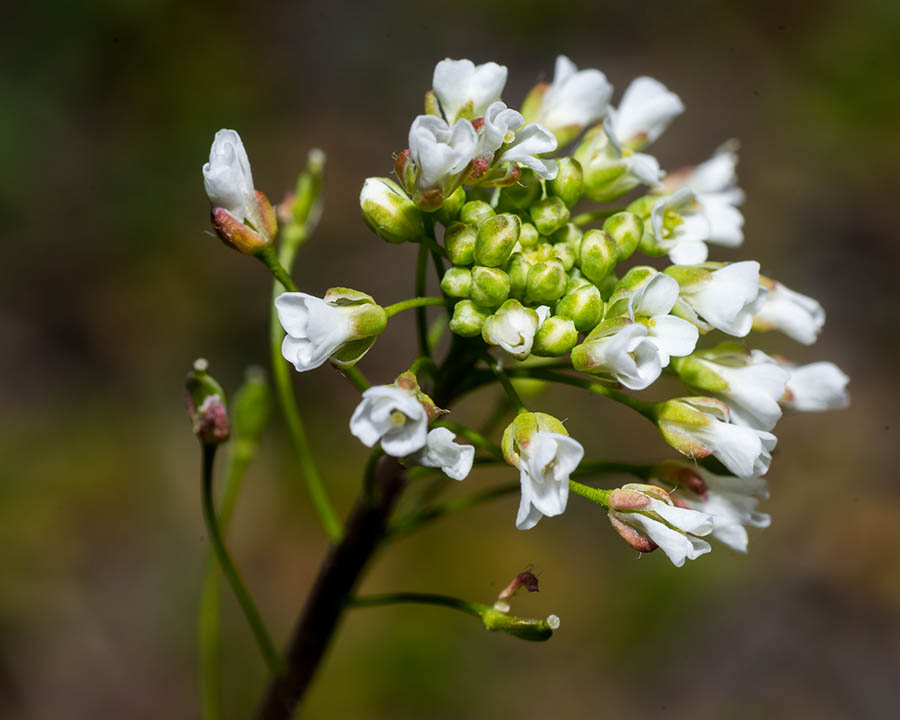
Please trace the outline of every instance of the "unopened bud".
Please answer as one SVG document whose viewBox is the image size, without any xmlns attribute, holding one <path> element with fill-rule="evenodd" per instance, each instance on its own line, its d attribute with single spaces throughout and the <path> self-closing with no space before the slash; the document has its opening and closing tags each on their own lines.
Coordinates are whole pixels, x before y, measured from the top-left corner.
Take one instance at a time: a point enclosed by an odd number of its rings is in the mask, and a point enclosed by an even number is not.
<svg viewBox="0 0 900 720">
<path fill-rule="evenodd" d="M 394 172 L 401 186 L 405 188 L 408 192 L 412 193 L 415 189 L 418 170 L 415 161 L 412 160 L 411 150 L 408 147 L 396 155 L 394 159 Z"/>
<path fill-rule="evenodd" d="M 584 233 L 578 226 L 570 222 L 552 234 L 552 239 L 555 244 L 565 243 L 571 246 L 575 249 L 577 255 L 580 248 L 580 244 Z"/>
<path fill-rule="evenodd" d="M 580 241 L 576 244 L 565 242 L 556 243 L 553 247 L 553 254 L 556 259 L 561 262 L 566 272 L 572 270 L 579 256 Z"/>
<path fill-rule="evenodd" d="M 424 100 L 424 110 L 425 114 L 441 117 L 440 107 L 435 93 L 433 90 L 429 90 L 425 93 Z"/>
<path fill-rule="evenodd" d="M 290 212 L 293 222 L 298 225 L 304 225 L 313 216 L 318 214 L 321 204 L 321 198 L 323 183 L 324 166 L 326 157 L 322 150 L 313 147 L 308 154 L 306 167 L 298 176 L 290 206 Z"/>
<path fill-rule="evenodd" d="M 517 216 L 505 213 L 486 219 L 478 228 L 474 255 L 476 263 L 489 267 L 500 267 L 506 264 L 515 247 L 518 240 L 521 222 Z"/>
<path fill-rule="evenodd" d="M 244 254 L 251 255 L 257 255 L 271 245 L 271 241 L 262 234 L 257 232 L 238 220 L 226 210 L 222 208 L 213 208 L 211 212 L 211 219 L 214 230 L 226 245 Z"/>
<path fill-rule="evenodd" d="M 533 262 L 546 261 L 556 258 L 553 245 L 544 239 L 542 239 L 530 254 L 529 259 Z"/>
<path fill-rule="evenodd" d="M 459 266 L 473 264 L 477 233 L 475 228 L 471 225 L 463 222 L 452 222 L 446 228 L 443 240 L 445 249 L 451 264 Z"/>
<path fill-rule="evenodd" d="M 581 286 L 563 296 L 557 305 L 556 310 L 557 315 L 570 318 L 578 331 L 587 334 L 599 323 L 603 315 L 604 303 L 598 288 L 584 280 Z"/>
<path fill-rule="evenodd" d="M 446 226 L 455 220 L 466 201 L 466 194 L 464 188 L 460 186 L 444 202 L 440 208 L 435 212 L 435 216 L 440 223 Z"/>
<path fill-rule="evenodd" d="M 525 296 L 528 274 L 533 264 L 520 252 L 515 252 L 511 257 L 506 267 L 506 271 L 509 276 L 510 282 L 510 296 L 521 301 Z"/>
<path fill-rule="evenodd" d="M 611 236 L 604 231 L 593 229 L 583 235 L 580 251 L 580 265 L 582 273 L 590 280 L 596 284 L 601 282 L 615 266 L 619 256 L 617 245 Z"/>
<path fill-rule="evenodd" d="M 460 210 L 459 217 L 460 221 L 471 225 L 477 229 L 484 221 L 496 214 L 493 208 L 486 202 L 477 200 L 473 200 L 465 203 Z"/>
<path fill-rule="evenodd" d="M 567 208 L 572 208 L 582 195 L 583 173 L 580 163 L 572 157 L 564 157 L 557 160 L 558 172 L 556 178 L 547 181 L 547 190 L 550 194 L 561 198 L 565 204 Z"/>
<path fill-rule="evenodd" d="M 532 223 L 522 223 L 519 236 L 519 242 L 523 249 L 531 249 L 537 246 L 540 239 L 540 235 Z"/>
<path fill-rule="evenodd" d="M 569 209 L 561 198 L 554 196 L 549 196 L 532 205 L 529 211 L 534 225 L 542 235 L 550 235 L 568 222 L 570 215 Z"/>
<path fill-rule="evenodd" d="M 627 525 L 610 514 L 608 518 L 612 526 L 624 541 L 633 548 L 642 553 L 650 553 L 658 547 L 654 542 L 647 537 L 640 534 L 633 528 Z"/>
<path fill-rule="evenodd" d="M 528 272 L 526 287 L 526 298 L 528 302 L 548 303 L 561 297 L 565 291 L 567 280 L 565 268 L 559 260 L 548 261 L 535 263 Z"/>
<path fill-rule="evenodd" d="M 208 372 L 208 362 L 200 357 L 194 363 L 192 371 L 188 373 L 185 383 L 185 403 L 194 433 L 201 442 L 206 445 L 223 443 L 229 438 L 230 425 L 225 403 L 225 393 L 221 386 Z"/>
<path fill-rule="evenodd" d="M 272 408 L 272 396 L 263 370 L 256 366 L 247 369 L 244 382 L 234 395 L 231 404 L 234 436 L 237 443 L 249 443 L 255 446 L 259 441 L 268 423 Z"/>
<path fill-rule="evenodd" d="M 502 304 L 509 296 L 510 288 L 510 279 L 506 272 L 496 267 L 475 266 L 472 271 L 472 281 L 469 293 L 472 300 L 478 305 L 485 308 L 495 308 Z"/>
<path fill-rule="evenodd" d="M 453 316 L 450 321 L 449 326 L 452 332 L 463 337 L 469 337 L 480 336 L 485 321 L 490 314 L 490 310 L 478 307 L 475 303 L 470 300 L 463 300 L 455 304 Z"/>
<path fill-rule="evenodd" d="M 364 183 L 360 196 L 360 204 L 365 222 L 380 238 L 392 243 L 400 243 L 420 240 L 424 234 L 422 215 L 400 186 L 386 178 L 368 178 Z"/>
<path fill-rule="evenodd" d="M 607 218 L 603 225 L 603 230 L 608 233 L 615 242 L 618 249 L 619 260 L 624 260 L 631 256 L 637 248 L 643 234 L 643 222 L 635 215 L 628 212 L 619 212 Z"/>
<path fill-rule="evenodd" d="M 558 316 L 551 316 L 540 325 L 535 336 L 532 352 L 535 355 L 546 357 L 557 357 L 567 354 L 574 348 L 578 341 L 578 335 L 574 323 L 570 319 Z"/>
<path fill-rule="evenodd" d="M 440 285 L 443 292 L 450 297 L 461 298 L 467 298 L 469 295 L 472 279 L 471 271 L 467 268 L 463 267 L 452 267 L 445 272 Z"/>
<path fill-rule="evenodd" d="M 540 197 L 542 190 L 540 179 L 532 169 L 524 168 L 516 183 L 503 188 L 500 192 L 497 204 L 497 209 L 503 212 L 510 212 L 523 211 L 530 207 L 534 201 Z"/>
</svg>

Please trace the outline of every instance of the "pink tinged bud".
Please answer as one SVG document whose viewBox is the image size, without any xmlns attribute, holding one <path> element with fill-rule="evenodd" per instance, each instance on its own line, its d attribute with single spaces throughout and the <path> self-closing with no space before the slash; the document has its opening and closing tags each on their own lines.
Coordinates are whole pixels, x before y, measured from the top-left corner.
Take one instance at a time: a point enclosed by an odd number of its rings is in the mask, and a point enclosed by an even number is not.
<svg viewBox="0 0 900 720">
<path fill-rule="evenodd" d="M 650 505 L 652 499 L 646 495 L 632 490 L 620 489 L 615 489 L 610 494 L 608 500 L 610 510 L 621 511 L 635 511 L 643 509 Z"/>
<path fill-rule="evenodd" d="M 230 432 L 229 418 L 222 399 L 216 395 L 210 395 L 205 398 L 199 408 L 195 407 L 190 397 L 190 393 L 186 393 L 186 403 L 189 415 L 191 419 L 193 432 L 203 444 L 219 444 L 224 442 L 228 439 Z"/>
<path fill-rule="evenodd" d="M 498 600 L 504 600 L 512 597 L 523 587 L 529 592 L 536 592 L 539 590 L 538 583 L 538 579 L 531 571 L 526 571 L 516 575 L 509 584 L 498 596 Z"/>
<path fill-rule="evenodd" d="M 633 528 L 625 524 L 610 514 L 609 519 L 612 526 L 624 541 L 632 547 L 642 553 L 648 553 L 654 551 L 658 546 L 648 538 L 640 534 Z"/>
<path fill-rule="evenodd" d="M 691 509 L 689 505 L 682 499 L 675 494 L 671 494 L 669 497 L 672 504 L 676 507 L 684 509 Z"/>
<path fill-rule="evenodd" d="M 278 230 L 278 220 L 276 211 L 266 196 L 262 191 L 254 190 L 263 227 L 259 229 L 270 241 L 274 238 Z"/>
<path fill-rule="evenodd" d="M 706 484 L 698 473 L 690 468 L 681 468 L 675 472 L 675 481 L 703 499 L 707 498 L 708 489 Z"/>
<path fill-rule="evenodd" d="M 415 188 L 415 182 L 417 173 L 416 165 L 411 156 L 411 151 L 408 147 L 396 155 L 394 162 L 394 171 L 398 181 L 406 191 L 411 193 Z"/>
<path fill-rule="evenodd" d="M 271 241 L 265 238 L 244 224 L 240 222 L 226 210 L 222 208 L 213 208 L 211 215 L 212 225 L 216 232 L 226 245 L 244 254 L 251 255 L 256 255 L 270 245 Z"/>
</svg>

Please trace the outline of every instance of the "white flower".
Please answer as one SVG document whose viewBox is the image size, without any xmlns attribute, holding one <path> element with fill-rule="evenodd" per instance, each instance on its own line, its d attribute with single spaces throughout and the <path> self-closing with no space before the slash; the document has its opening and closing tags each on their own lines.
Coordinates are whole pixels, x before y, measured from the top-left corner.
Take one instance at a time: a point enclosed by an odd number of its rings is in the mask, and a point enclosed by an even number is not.
<svg viewBox="0 0 900 720">
<path fill-rule="evenodd" d="M 453 432 L 446 428 L 440 427 L 432 430 L 427 434 L 425 447 L 407 458 L 410 463 L 426 467 L 434 467 L 439 468 L 449 477 L 456 480 L 463 480 L 470 473 L 473 463 L 475 451 L 474 446 L 457 444 L 454 440 L 455 436 Z"/>
<path fill-rule="evenodd" d="M 517 300 L 509 299 L 492 315 L 485 322 L 482 329 L 482 336 L 485 342 L 491 345 L 497 345 L 517 359 L 524 360 L 531 352 L 535 334 L 543 321 L 547 318 L 550 312 L 549 307 L 540 305 L 536 310 L 525 307 Z"/>
<path fill-rule="evenodd" d="M 622 319 L 612 323 L 602 323 L 579 345 L 573 348 L 571 357 L 574 368 L 580 371 L 611 376 L 628 389 L 639 390 L 646 388 L 659 377 L 662 367 L 660 348 L 656 340 L 650 339 L 648 328 L 640 323 Z"/>
<path fill-rule="evenodd" d="M 804 365 L 798 365 L 772 358 L 759 351 L 754 351 L 754 358 L 759 362 L 774 363 L 788 373 L 789 377 L 781 403 L 787 409 L 805 412 L 816 412 L 847 407 L 851 403 L 846 387 L 850 378 L 834 363 L 822 361 Z"/>
<path fill-rule="evenodd" d="M 613 89 L 603 73 L 596 69 L 578 70 L 573 62 L 561 54 L 556 60 L 553 82 L 545 88 L 536 120 L 556 135 L 562 144 L 571 139 L 583 128 L 602 118 L 605 114 Z"/>
<path fill-rule="evenodd" d="M 713 328 L 738 337 L 746 336 L 751 330 L 753 319 L 762 300 L 762 294 L 759 283 L 759 263 L 754 261 L 743 261 L 729 264 L 712 271 L 690 268 L 671 268 L 666 272 L 672 274 L 679 283 L 680 289 L 678 308 L 685 317 L 705 332 Z"/>
<path fill-rule="evenodd" d="M 806 345 L 814 343 L 825 322 L 825 312 L 822 306 L 814 299 L 791 290 L 780 283 L 764 279 L 763 282 L 767 289 L 762 305 L 753 319 L 753 328 L 762 331 L 779 330 L 796 341 Z"/>
<path fill-rule="evenodd" d="M 420 190 L 440 186 L 445 195 L 449 193 L 462 172 L 474 158 L 477 142 L 477 135 L 472 123 L 464 119 L 459 120 L 451 128 L 443 119 L 428 115 L 420 115 L 413 121 L 408 138 L 411 157 L 417 166 L 419 174 L 415 183 Z"/>
<path fill-rule="evenodd" d="M 235 130 L 223 129 L 217 132 L 211 147 L 209 160 L 202 168 L 205 188 L 211 203 L 215 208 L 223 208 L 241 223 L 249 223 L 256 231 L 261 231 L 263 227 L 248 157 L 240 137 Z"/>
<path fill-rule="evenodd" d="M 554 179 L 558 171 L 556 161 L 539 158 L 538 155 L 554 151 L 557 147 L 557 140 L 552 133 L 537 123 L 530 123 L 526 125 L 523 117 L 519 112 L 507 107 L 503 102 L 495 102 L 488 107 L 484 115 L 484 123 L 475 156 L 484 168 L 492 164 L 499 166 L 507 162 L 517 162 L 535 171 L 537 175 L 543 179 Z M 497 159 L 493 156 L 502 146 L 503 151 Z"/>
<path fill-rule="evenodd" d="M 716 150 L 712 157 L 686 172 L 673 174 L 667 181 L 667 187 L 672 182 L 670 189 L 673 191 L 681 187 L 685 187 L 693 191 L 700 197 L 708 195 L 724 195 L 731 204 L 736 205 L 740 204 L 744 198 L 744 193 L 737 185 L 736 169 L 738 158 L 736 141 L 729 141 Z"/>
<path fill-rule="evenodd" d="M 643 552 L 648 552 L 659 546 L 676 567 L 682 567 L 686 559 L 692 560 L 711 550 L 710 544 L 700 538 L 711 533 L 713 528 L 712 519 L 708 514 L 691 509 L 676 507 L 666 493 L 653 486 L 630 484 L 612 492 L 609 497 L 609 518 L 612 525 L 626 541 Z"/>
<path fill-rule="evenodd" d="M 521 530 L 529 529 L 535 526 L 542 516 L 552 517 L 563 513 L 567 504 L 570 474 L 576 469 L 584 454 L 582 445 L 569 436 L 558 433 L 539 431 L 533 434 L 527 447 L 520 452 L 520 460 L 517 466 L 520 471 L 521 498 L 516 520 L 516 527 Z"/>
<path fill-rule="evenodd" d="M 350 421 L 351 433 L 367 446 L 372 447 L 380 441 L 382 448 L 386 454 L 396 457 L 406 457 L 422 449 L 426 445 L 428 418 L 426 411 L 413 392 L 391 385 L 373 386 L 363 392 L 361 401 L 355 410 Z"/>
<path fill-rule="evenodd" d="M 698 329 L 688 321 L 669 315 L 679 296 L 679 285 L 672 277 L 657 272 L 630 297 L 628 307 L 630 319 L 645 318 L 648 332 L 648 340 L 656 346 L 661 367 L 665 367 L 669 364 L 670 356 L 685 356 L 693 352 L 699 337 Z"/>
<path fill-rule="evenodd" d="M 770 525 L 770 516 L 757 510 L 759 499 L 768 498 L 768 489 L 765 479 L 760 477 L 741 478 L 714 474 L 699 466 L 680 462 L 667 462 L 658 481 L 666 485 L 670 480 L 678 483 L 680 487 L 674 497 L 689 508 L 709 515 L 712 519 L 712 537 L 738 551 L 747 553 L 748 537 L 746 526 L 764 528 Z"/>
<path fill-rule="evenodd" d="M 654 142 L 664 131 L 675 117 L 684 112 L 684 106 L 678 96 L 670 91 L 660 81 L 647 77 L 637 77 L 627 88 L 617 109 L 609 108 L 609 115 L 613 132 L 623 143 L 635 148 Z"/>
<path fill-rule="evenodd" d="M 713 454 L 734 474 L 741 477 L 761 476 L 767 472 L 771 459 L 771 451 L 777 443 L 776 437 L 768 432 L 730 423 L 730 413 L 727 405 L 715 399 L 706 397 L 691 397 L 668 401 L 663 404 L 657 416 L 658 426 L 666 441 L 678 451 L 692 458 L 701 458 Z"/>
<path fill-rule="evenodd" d="M 708 255 L 707 242 L 735 248 L 743 242 L 742 230 L 743 216 L 733 205 L 728 193 L 710 193 L 699 195 L 688 187 L 682 187 L 672 194 L 663 197 L 656 202 L 651 210 L 650 225 L 658 247 L 668 253 L 670 259 L 677 264 L 693 265 L 704 262 Z"/>
<path fill-rule="evenodd" d="M 476 66 L 469 60 L 452 60 L 448 58 L 438 63 L 434 70 L 432 86 L 443 113 L 448 123 L 452 123 L 461 117 L 472 119 L 483 116 L 488 106 L 493 102 L 499 100 L 505 86 L 507 75 L 507 67 L 491 62 Z"/>
</svg>

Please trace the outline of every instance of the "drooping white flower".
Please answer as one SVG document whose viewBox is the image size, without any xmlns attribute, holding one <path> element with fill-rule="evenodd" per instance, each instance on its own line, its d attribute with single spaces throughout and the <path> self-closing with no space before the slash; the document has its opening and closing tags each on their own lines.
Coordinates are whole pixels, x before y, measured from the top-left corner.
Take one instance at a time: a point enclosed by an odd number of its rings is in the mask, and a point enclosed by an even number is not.
<svg viewBox="0 0 900 720">
<path fill-rule="evenodd" d="M 542 323 L 549 315 L 549 306 L 540 306 L 535 310 L 523 306 L 518 300 L 510 299 L 505 301 L 495 313 L 487 318 L 482 329 L 482 337 L 487 344 L 499 346 L 508 353 L 519 360 L 524 360 L 531 352 L 535 334 Z"/>
<path fill-rule="evenodd" d="M 762 476 L 767 472 L 771 459 L 771 451 L 777 443 L 776 437 L 771 433 L 731 423 L 729 408 L 725 403 L 710 397 L 690 397 L 667 401 L 662 404 L 657 414 L 658 427 L 666 442 L 683 454 L 693 458 L 700 458 L 714 455 L 734 474 L 741 477 Z"/>
<path fill-rule="evenodd" d="M 413 121 L 408 138 L 411 157 L 418 169 L 417 188 L 421 190 L 438 187 L 447 195 L 455 188 L 455 184 L 462 172 L 473 159 L 477 145 L 477 134 L 470 121 L 463 119 L 458 121 L 451 127 L 443 119 L 429 115 L 420 115 Z"/>
<path fill-rule="evenodd" d="M 583 128 L 601 119 L 605 114 L 613 89 L 603 73 L 595 69 L 578 70 L 575 64 L 566 56 L 560 55 L 556 60 L 553 82 L 544 88 L 536 118 L 539 123 L 555 134 L 562 145 L 575 137 Z"/>
<path fill-rule="evenodd" d="M 671 276 L 656 272 L 629 298 L 628 311 L 631 319 L 642 319 L 646 325 L 648 333 L 648 340 L 656 346 L 662 368 L 669 364 L 670 356 L 684 356 L 690 354 L 695 348 L 699 335 L 696 326 L 683 319 L 669 315 L 679 296 L 679 285 Z"/>
<path fill-rule="evenodd" d="M 462 118 L 470 120 L 483 116 L 488 106 L 492 103 L 500 99 L 507 79 L 507 68 L 491 61 L 477 66 L 469 59 L 453 60 L 448 58 L 436 64 L 432 86 L 446 120 L 451 124 Z"/>
<path fill-rule="evenodd" d="M 819 302 L 812 298 L 793 291 L 779 282 L 764 278 L 760 279 L 767 291 L 761 306 L 753 319 L 753 328 L 760 331 L 778 330 L 800 343 L 810 345 L 814 343 L 825 322 L 825 311 Z"/>
<path fill-rule="evenodd" d="M 302 372 L 317 368 L 344 348 L 349 348 L 351 343 L 369 338 L 374 342 L 374 338 L 384 330 L 386 323 L 385 312 L 369 295 L 345 288 L 332 288 L 321 299 L 303 292 L 289 292 L 279 295 L 274 302 L 279 320 L 286 333 L 282 346 L 282 355 L 297 371 Z M 339 364 L 352 364 L 367 351 L 371 344 L 361 343 L 360 347 L 353 346 L 351 356 L 338 359 Z"/>
<path fill-rule="evenodd" d="M 248 223 L 258 231 L 262 229 L 262 223 L 248 156 L 238 133 L 229 129 L 221 129 L 216 134 L 210 150 L 209 160 L 202 168 L 205 189 L 212 205 L 216 208 L 223 208 L 241 223 Z"/>
<path fill-rule="evenodd" d="M 582 445 L 569 436 L 564 427 L 557 419 L 543 413 L 522 413 L 506 429 L 503 436 L 503 449 L 505 460 L 520 470 L 521 498 L 515 526 L 521 530 L 533 528 L 543 516 L 555 516 L 563 513 L 567 504 L 569 489 L 569 476 L 576 469 L 584 454 Z"/>
<path fill-rule="evenodd" d="M 754 357 L 757 362 L 775 363 L 789 375 L 784 394 L 780 400 L 783 407 L 790 410 L 805 412 L 816 412 L 847 407 L 851 403 L 846 387 L 850 379 L 838 366 L 831 362 L 823 361 L 802 365 L 797 365 L 787 361 L 770 357 L 759 351 L 754 351 Z"/>
<path fill-rule="evenodd" d="M 507 162 L 517 162 L 535 171 L 537 175 L 543 179 L 554 179 L 557 173 L 557 165 L 555 160 L 541 158 L 537 155 L 554 151 L 557 147 L 557 140 L 551 132 L 537 123 L 526 124 L 522 115 L 501 102 L 495 102 L 488 107 L 484 115 L 484 121 L 475 155 L 476 161 L 475 173 L 481 174 L 490 165 L 499 166 Z M 502 148 L 501 154 L 495 158 L 495 153 Z"/>
<path fill-rule="evenodd" d="M 734 336 L 743 337 L 749 333 L 753 324 L 753 318 L 762 303 L 762 293 L 759 282 L 759 263 L 755 261 L 743 261 L 724 265 L 716 269 L 710 270 L 701 267 L 675 266 L 666 269 L 666 274 L 670 274 L 678 281 L 680 292 L 676 309 L 681 316 L 695 324 L 703 333 L 714 328 Z"/>
<path fill-rule="evenodd" d="M 355 409 L 350 421 L 350 432 L 367 446 L 372 447 L 380 441 L 382 448 L 386 454 L 396 457 L 406 457 L 422 449 L 426 445 L 428 418 L 426 410 L 413 391 L 393 385 L 372 386 L 363 392 L 361 401 Z"/>
<path fill-rule="evenodd" d="M 638 550 L 648 552 L 659 547 L 676 567 L 682 567 L 686 559 L 692 560 L 711 550 L 710 544 L 700 538 L 711 533 L 713 529 L 712 517 L 704 512 L 676 506 L 666 492 L 655 486 L 629 484 L 611 492 L 608 499 L 610 522 L 623 539 Z"/>
<path fill-rule="evenodd" d="M 425 447 L 407 458 L 410 463 L 419 466 L 440 468 L 445 475 L 456 480 L 463 480 L 470 473 L 473 463 L 475 451 L 474 446 L 456 443 L 454 433 L 446 428 L 440 427 L 431 430 L 427 435 Z"/>
<path fill-rule="evenodd" d="M 626 90 L 618 107 L 609 109 L 609 115 L 613 132 L 622 143 L 635 149 L 654 142 L 664 131 L 673 120 L 684 111 L 684 106 L 679 97 L 655 79 L 644 76 L 634 79 Z"/>
<path fill-rule="evenodd" d="M 583 343 L 572 349 L 571 356 L 573 366 L 576 370 L 613 378 L 629 389 L 638 390 L 646 388 L 658 378 L 661 372 L 662 364 L 658 339 L 651 339 L 646 325 L 623 318 L 617 318 L 610 321 L 601 322 L 587 337 Z"/>
<path fill-rule="evenodd" d="M 748 538 L 746 527 L 766 528 L 770 523 L 770 516 L 757 510 L 760 499 L 768 498 L 768 489 L 765 479 L 761 477 L 742 478 L 715 474 L 698 465 L 677 461 L 670 461 L 660 465 L 655 480 L 668 489 L 676 503 L 684 505 L 691 509 L 708 514 L 712 519 L 712 537 L 739 552 L 747 552 Z M 677 491 L 672 490 L 672 483 L 679 485 Z"/>
<path fill-rule="evenodd" d="M 608 116 L 602 126 L 596 126 L 587 132 L 575 149 L 572 156 L 583 166 L 583 192 L 588 199 L 598 202 L 606 202 L 614 200 L 641 184 L 655 189 L 661 186 L 660 181 L 664 175 L 656 158 L 648 154 L 634 152 L 620 144 L 611 127 Z"/>
</svg>

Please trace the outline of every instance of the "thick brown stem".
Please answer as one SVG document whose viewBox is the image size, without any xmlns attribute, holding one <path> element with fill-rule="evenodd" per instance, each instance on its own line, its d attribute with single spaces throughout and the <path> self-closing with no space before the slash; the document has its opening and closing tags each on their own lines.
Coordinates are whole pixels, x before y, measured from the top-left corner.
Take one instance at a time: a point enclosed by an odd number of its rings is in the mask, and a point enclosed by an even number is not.
<svg viewBox="0 0 900 720">
<path fill-rule="evenodd" d="M 345 606 L 364 568 L 384 537 L 387 521 L 406 480 L 405 471 L 395 458 L 385 456 L 380 460 L 370 490 L 363 492 L 346 524 L 343 540 L 331 549 L 322 566 L 294 631 L 285 655 L 287 670 L 271 682 L 256 716 L 257 720 L 289 720 L 307 689 L 321 661 Z"/>
</svg>

